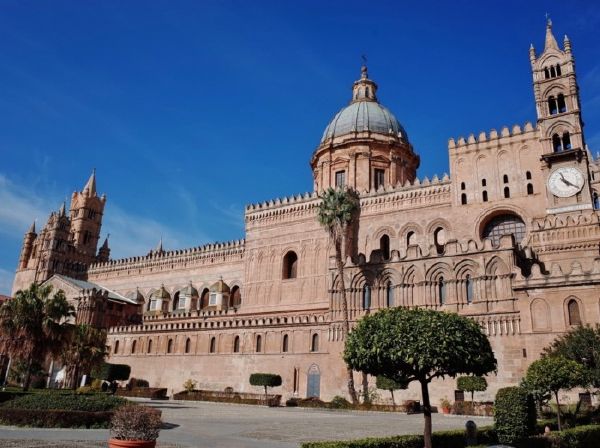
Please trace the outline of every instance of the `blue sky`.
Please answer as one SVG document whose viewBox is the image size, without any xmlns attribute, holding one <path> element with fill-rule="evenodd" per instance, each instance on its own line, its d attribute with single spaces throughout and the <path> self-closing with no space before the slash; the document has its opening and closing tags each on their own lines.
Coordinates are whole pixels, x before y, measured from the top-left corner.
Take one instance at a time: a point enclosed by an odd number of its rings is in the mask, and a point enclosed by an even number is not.
<svg viewBox="0 0 600 448">
<path fill-rule="evenodd" d="M 167 249 L 242 238 L 244 204 L 312 190 L 309 160 L 329 119 L 349 100 L 351 83 L 359 76 L 360 55 L 367 54 L 370 75 L 379 85 L 379 99 L 401 120 L 422 160 L 419 177 L 447 172 L 447 139 L 535 119 L 528 50 L 531 41 L 540 52 L 543 44 L 546 11 L 551 15 L 559 43 L 567 32 L 576 57 L 588 146 L 594 153 L 600 150 L 600 6 L 588 1 L 505 2 L 291 1 L 42 1 L 0 0 L 0 294 L 9 292 L 24 232 L 34 218 L 42 226 L 50 212 L 75 189 L 81 189 L 94 166 L 97 170 L 98 190 L 108 195 L 103 234 L 110 233 L 113 257 L 145 254 L 162 235 Z"/>
</svg>

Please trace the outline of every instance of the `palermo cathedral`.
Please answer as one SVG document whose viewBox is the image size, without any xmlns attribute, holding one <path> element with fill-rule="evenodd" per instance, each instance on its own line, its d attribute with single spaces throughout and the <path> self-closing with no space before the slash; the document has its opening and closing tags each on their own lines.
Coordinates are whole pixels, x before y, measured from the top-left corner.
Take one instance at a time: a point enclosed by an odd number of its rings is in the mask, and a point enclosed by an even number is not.
<svg viewBox="0 0 600 448">
<path fill-rule="evenodd" d="M 477 321 L 489 338 L 498 362 L 498 373 L 488 377 L 489 389 L 480 398 L 492 398 L 499 387 L 519 383 L 527 367 L 556 336 L 577 325 L 600 323 L 600 216 L 599 212 L 600 164 L 594 161 L 585 142 L 572 44 L 566 36 L 560 46 L 547 23 L 544 51 L 529 50 L 538 121 L 448 140 L 450 176 L 418 179 L 419 155 L 396 116 L 379 102 L 378 87 L 364 67 L 353 85 L 349 103 L 331 119 L 310 159 L 314 180 L 313 192 L 249 205 L 245 209 L 245 239 L 176 250 L 164 250 L 161 244 L 147 254 L 124 259 L 111 259 L 107 241 L 99 242 L 106 197 L 98 195 L 95 172 L 81 192 L 73 193 L 70 208 L 53 212 L 42 230 L 30 229 L 25 236 L 12 293 L 36 280 L 62 289 L 77 308 L 77 320 L 108 329 L 111 362 L 130 364 L 134 377 L 147 379 L 153 387 L 167 387 L 170 393 L 180 391 L 185 380 L 194 378 L 201 389 L 250 391 L 249 373 L 266 372 L 281 374 L 283 398 L 318 396 L 327 401 L 336 395 L 347 396 L 345 366 L 341 356 L 345 339 L 332 244 L 316 218 L 319 193 L 330 187 L 352 187 L 360 193 L 360 216 L 345 254 L 345 279 L 352 322 L 385 307 L 420 307 L 462 314 Z M 454 395 L 455 379 L 434 381 L 430 390 L 434 401 Z M 412 386 L 400 396 L 419 400 L 420 392 Z"/>
</svg>

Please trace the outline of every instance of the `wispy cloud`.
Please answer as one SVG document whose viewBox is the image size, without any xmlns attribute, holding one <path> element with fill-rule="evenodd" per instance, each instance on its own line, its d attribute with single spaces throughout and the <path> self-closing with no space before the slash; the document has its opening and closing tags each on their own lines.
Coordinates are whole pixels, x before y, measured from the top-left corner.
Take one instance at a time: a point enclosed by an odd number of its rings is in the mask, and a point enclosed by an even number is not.
<svg viewBox="0 0 600 448">
<path fill-rule="evenodd" d="M 14 275 L 14 272 L 4 269 L 0 268 L 0 294 L 4 294 L 8 295 L 11 292 Z"/>
</svg>

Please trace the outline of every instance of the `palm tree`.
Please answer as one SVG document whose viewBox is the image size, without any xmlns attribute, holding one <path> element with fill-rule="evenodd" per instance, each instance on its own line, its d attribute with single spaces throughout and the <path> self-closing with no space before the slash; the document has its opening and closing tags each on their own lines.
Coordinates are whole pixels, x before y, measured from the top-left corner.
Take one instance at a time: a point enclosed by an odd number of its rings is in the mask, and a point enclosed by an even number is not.
<svg viewBox="0 0 600 448">
<path fill-rule="evenodd" d="M 7 301 L 0 308 L 0 352 L 6 353 L 10 358 L 22 360 L 26 366 L 26 371 L 22 390 L 28 390 L 31 380 L 32 366 L 36 363 L 43 364 L 47 355 L 57 355 L 66 341 L 69 324 L 67 320 L 74 315 L 74 309 L 67 301 L 63 292 L 59 290 L 50 298 L 52 285 L 41 286 L 34 283 L 26 290 L 17 291 L 15 298 Z"/>
<path fill-rule="evenodd" d="M 68 341 L 63 348 L 60 356 L 62 361 L 67 367 L 68 386 L 76 389 L 81 372 L 88 373 L 95 367 L 101 364 L 107 354 L 106 345 L 106 331 L 94 328 L 86 324 L 78 324 L 76 325 L 71 325 L 68 332 Z"/>
<path fill-rule="evenodd" d="M 353 189 L 334 189 L 330 187 L 324 193 L 320 195 L 321 202 L 318 207 L 318 219 L 320 224 L 328 231 L 330 238 L 334 245 L 336 265 L 339 282 L 342 298 L 342 307 L 344 323 L 344 332 L 347 336 L 350 331 L 350 322 L 344 277 L 343 274 L 344 265 L 343 254 L 346 250 L 347 242 L 347 234 L 356 220 L 356 214 L 359 209 L 359 202 L 358 195 Z M 353 404 L 358 404 L 358 399 L 354 383 L 353 372 L 351 368 L 347 365 L 347 377 L 348 391 Z"/>
</svg>

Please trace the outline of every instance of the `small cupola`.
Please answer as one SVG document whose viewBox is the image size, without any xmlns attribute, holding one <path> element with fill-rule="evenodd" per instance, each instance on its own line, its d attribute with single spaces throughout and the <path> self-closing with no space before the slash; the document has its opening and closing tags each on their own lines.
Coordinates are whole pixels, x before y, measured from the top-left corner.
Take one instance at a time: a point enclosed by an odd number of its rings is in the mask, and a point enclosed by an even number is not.
<svg viewBox="0 0 600 448">
<path fill-rule="evenodd" d="M 209 307 L 217 310 L 221 310 L 226 309 L 229 302 L 230 291 L 230 287 L 221 278 L 210 287 Z"/>
<path fill-rule="evenodd" d="M 368 70 L 366 65 L 361 66 L 361 75 L 360 79 L 354 82 L 352 99 L 351 103 L 362 101 L 370 101 L 377 102 L 376 92 L 377 90 L 377 84 L 368 77 Z"/>
</svg>

